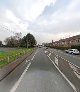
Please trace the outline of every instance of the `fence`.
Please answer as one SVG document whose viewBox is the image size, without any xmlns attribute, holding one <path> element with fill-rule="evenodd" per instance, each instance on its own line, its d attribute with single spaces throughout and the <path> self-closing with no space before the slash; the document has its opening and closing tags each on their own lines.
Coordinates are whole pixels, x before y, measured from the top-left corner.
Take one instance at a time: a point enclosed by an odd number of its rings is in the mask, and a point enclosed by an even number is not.
<svg viewBox="0 0 80 92">
<path fill-rule="evenodd" d="M 16 54 L 16 58 L 13 58 L 17 60 L 14 60 L 14 62 L 13 63 L 11 57 L 10 56 L 5 58 L 5 59 L 3 59 L 0 61 L 0 64 L 1 64 L 1 61 L 3 63 L 3 62 L 5 63 L 8 62 L 8 59 L 10 64 L 7 65 L 7 66 L 4 67 L 2 69 L 0 69 L 0 81 L 5 78 L 12 71 L 20 64 L 29 56 L 34 52 L 36 51 L 36 49 L 33 50 L 30 50 L 30 49 L 28 50 L 29 52 L 27 53 L 27 50 L 25 51 L 25 53 L 24 53 L 24 51 L 22 51 L 23 54 L 20 53 Z M 19 57 L 19 55 L 23 55 L 23 56 L 21 56 Z M 25 54 L 24 56 L 23 54 Z M 12 63 L 10 63 L 11 61 Z M 30 51 L 29 50 L 30 50 Z M 13 57 L 13 56 L 12 56 Z M 17 56 L 18 56 L 18 57 Z M 19 57 L 19 58 L 18 58 Z M 17 59 L 16 58 L 17 58 Z"/>
<path fill-rule="evenodd" d="M 21 51 L 16 53 L 17 54 L 12 54 L 3 58 L 0 58 L 0 68 L 1 68 L 6 65 L 13 61 L 14 61 L 24 55 L 28 53 L 26 52 L 29 52 L 29 50 L 25 50 Z"/>
</svg>

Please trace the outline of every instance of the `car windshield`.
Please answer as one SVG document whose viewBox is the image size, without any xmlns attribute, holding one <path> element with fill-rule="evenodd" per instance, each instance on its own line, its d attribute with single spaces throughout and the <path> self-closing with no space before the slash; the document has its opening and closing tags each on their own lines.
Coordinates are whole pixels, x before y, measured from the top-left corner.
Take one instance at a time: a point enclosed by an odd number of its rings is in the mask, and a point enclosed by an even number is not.
<svg viewBox="0 0 80 92">
<path fill-rule="evenodd" d="M 74 51 L 78 51 L 76 48 Z"/>
<path fill-rule="evenodd" d="M 0 0 L 0 92 L 80 92 L 80 0 Z"/>
</svg>

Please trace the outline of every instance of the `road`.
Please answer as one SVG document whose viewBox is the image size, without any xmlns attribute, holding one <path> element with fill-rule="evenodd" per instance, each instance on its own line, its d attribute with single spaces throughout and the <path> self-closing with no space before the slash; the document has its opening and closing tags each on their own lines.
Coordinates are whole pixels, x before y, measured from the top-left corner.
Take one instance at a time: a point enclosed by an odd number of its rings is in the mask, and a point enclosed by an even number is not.
<svg viewBox="0 0 80 92">
<path fill-rule="evenodd" d="M 53 49 L 50 48 L 47 50 L 52 52 L 50 53 L 56 53 L 54 54 L 58 55 L 68 61 L 79 67 L 80 67 L 80 55 L 74 55 L 66 53 L 64 51 Z"/>
<path fill-rule="evenodd" d="M 37 52 L 34 57 L 30 60 L 28 66 L 29 64 L 28 68 L 26 68 L 22 75 L 15 85 L 13 87 L 11 90 L 11 92 L 74 92 L 74 91 L 64 78 L 62 76 L 51 62 L 45 54 L 43 50 L 42 49 L 38 49 Z"/>
<path fill-rule="evenodd" d="M 0 83 L 0 92 L 75 92 L 65 79 L 63 77 L 60 73 L 52 63 L 49 59 L 44 52 L 45 51 L 41 48 L 39 48 L 34 55 L 33 55 L 28 58 L 28 62 L 27 60 L 20 65 L 10 74 L 3 80 Z"/>
<path fill-rule="evenodd" d="M 10 90 L 18 80 L 26 67 L 27 67 L 28 63 L 27 64 L 28 61 L 26 60 L 29 60 L 34 54 L 34 53 L 30 56 L 16 68 L 13 70 L 15 71 L 13 71 L 1 81 L 0 82 L 0 92 L 10 92 Z"/>
</svg>

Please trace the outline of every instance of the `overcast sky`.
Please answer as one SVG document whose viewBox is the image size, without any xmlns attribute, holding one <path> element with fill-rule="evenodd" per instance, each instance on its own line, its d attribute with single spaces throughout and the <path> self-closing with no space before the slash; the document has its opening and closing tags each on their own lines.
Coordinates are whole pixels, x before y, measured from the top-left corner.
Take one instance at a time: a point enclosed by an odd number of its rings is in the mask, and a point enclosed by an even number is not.
<svg viewBox="0 0 80 92">
<path fill-rule="evenodd" d="M 13 34 L 11 31 L 11 30 L 15 32 L 22 32 L 23 36 L 24 35 L 28 33 L 32 33 L 35 37 L 37 39 L 38 43 L 47 42 L 51 42 L 52 40 L 55 41 L 64 38 L 79 34 L 80 34 L 80 0 L 0 0 L 0 40 L 4 40 L 7 37 Z"/>
</svg>

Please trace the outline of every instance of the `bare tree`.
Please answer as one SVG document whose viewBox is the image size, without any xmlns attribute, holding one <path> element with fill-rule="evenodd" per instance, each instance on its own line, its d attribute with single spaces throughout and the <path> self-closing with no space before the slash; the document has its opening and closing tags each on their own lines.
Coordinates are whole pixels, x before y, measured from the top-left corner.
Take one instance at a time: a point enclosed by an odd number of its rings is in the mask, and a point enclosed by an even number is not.
<svg viewBox="0 0 80 92">
<path fill-rule="evenodd" d="M 15 33 L 15 35 L 13 36 L 9 36 L 11 37 L 6 38 L 4 42 L 5 42 L 6 46 L 11 47 L 19 47 L 20 45 L 20 41 L 22 34 L 23 33 Z"/>
<path fill-rule="evenodd" d="M 2 47 L 3 43 L 2 45 L 2 41 L 0 41 L 0 47 Z"/>
</svg>

